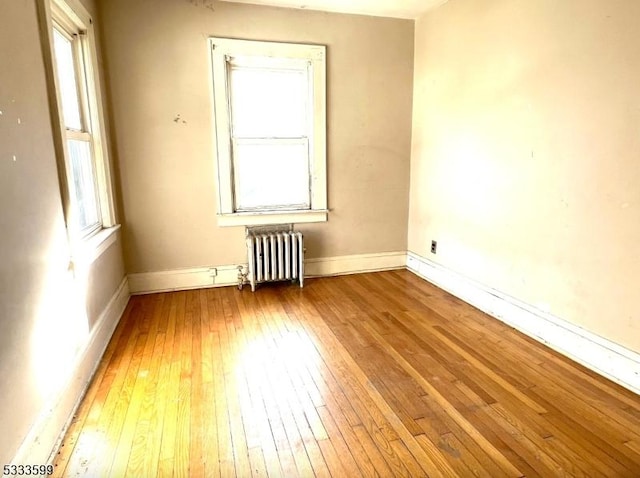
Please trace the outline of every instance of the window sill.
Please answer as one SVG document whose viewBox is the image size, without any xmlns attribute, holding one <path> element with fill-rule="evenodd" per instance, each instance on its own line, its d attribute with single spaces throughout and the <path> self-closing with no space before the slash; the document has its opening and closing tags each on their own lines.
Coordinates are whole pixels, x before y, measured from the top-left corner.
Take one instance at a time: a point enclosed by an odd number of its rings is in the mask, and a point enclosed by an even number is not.
<svg viewBox="0 0 640 478">
<path fill-rule="evenodd" d="M 306 210 L 302 211 L 274 211 L 258 213 L 245 213 L 223 214 L 218 215 L 218 226 L 224 227 L 237 226 L 251 226 L 281 224 L 314 223 L 327 221 L 327 210 Z"/>
<path fill-rule="evenodd" d="M 73 254 L 73 260 L 76 265 L 88 266 L 95 262 L 117 239 L 117 233 L 121 227 L 119 224 L 112 227 L 102 229 L 95 234 L 78 243 Z"/>
</svg>

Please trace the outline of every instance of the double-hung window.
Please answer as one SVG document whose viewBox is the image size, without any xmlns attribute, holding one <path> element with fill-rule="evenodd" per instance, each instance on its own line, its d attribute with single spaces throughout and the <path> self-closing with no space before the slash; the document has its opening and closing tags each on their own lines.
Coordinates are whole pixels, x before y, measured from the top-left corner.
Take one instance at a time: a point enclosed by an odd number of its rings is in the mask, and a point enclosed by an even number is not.
<svg viewBox="0 0 640 478">
<path fill-rule="evenodd" d="M 50 5 L 51 17 L 50 29 L 56 104 L 62 137 L 59 149 L 63 154 L 64 160 L 59 163 L 60 170 L 64 168 L 63 195 L 65 199 L 68 228 L 73 239 L 80 240 L 96 234 L 104 227 L 113 226 L 114 220 L 106 148 L 96 73 L 95 48 L 91 18 L 80 4 L 74 1 L 53 0 Z"/>
<path fill-rule="evenodd" d="M 317 222 L 326 220 L 327 200 L 326 196 L 325 47 L 321 46 L 211 38 L 219 204 L 219 224 L 224 225 L 245 225 L 284 222 Z"/>
</svg>

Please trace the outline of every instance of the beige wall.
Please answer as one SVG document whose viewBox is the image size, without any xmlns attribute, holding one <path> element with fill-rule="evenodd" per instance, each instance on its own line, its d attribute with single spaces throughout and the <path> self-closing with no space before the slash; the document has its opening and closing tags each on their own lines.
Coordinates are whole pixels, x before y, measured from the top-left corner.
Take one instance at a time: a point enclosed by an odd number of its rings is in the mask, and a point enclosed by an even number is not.
<svg viewBox="0 0 640 478">
<path fill-rule="evenodd" d="M 638 54 L 640 3 L 634 0 L 604 2 L 600 0 L 489 0 L 482 2 L 452 1 L 420 19 L 416 25 L 409 249 L 461 273 L 640 353 L 638 291 L 640 283 L 640 89 L 640 58 Z M 438 254 L 429 254 L 430 239 L 438 239 Z"/>
<path fill-rule="evenodd" d="M 408 207 L 413 51 L 413 21 L 408 21 L 203 1 L 171 0 L 112 0 L 101 2 L 106 60 L 109 75 L 125 217 L 125 255 L 128 273 L 245 262 L 244 228 L 219 228 L 216 223 L 216 187 L 213 172 L 214 150 L 208 36 L 225 36 L 263 40 L 318 43 L 328 45 L 328 171 L 330 218 L 328 223 L 299 227 L 307 233 L 307 258 L 405 250 Z"/>
<path fill-rule="evenodd" d="M 35 1 L 12 1 L 0 1 L 0 161 L 0 302 L 0 439 L 0 463 L 10 463 L 21 444 L 38 419 L 68 386 L 74 363 L 84 350 L 92 325 L 105 308 L 125 275 L 119 239 L 87 272 L 89 280 L 74 281 L 68 270 L 69 256 L 58 181 L 47 95 L 45 72 L 39 35 Z M 33 456 L 33 463 L 41 463 L 47 456 Z M 61 428 L 72 409 L 66 409 L 67 416 L 57 425 Z M 43 443 L 52 437 L 38 436 Z M 80 383 L 77 399 L 82 391 Z"/>
</svg>

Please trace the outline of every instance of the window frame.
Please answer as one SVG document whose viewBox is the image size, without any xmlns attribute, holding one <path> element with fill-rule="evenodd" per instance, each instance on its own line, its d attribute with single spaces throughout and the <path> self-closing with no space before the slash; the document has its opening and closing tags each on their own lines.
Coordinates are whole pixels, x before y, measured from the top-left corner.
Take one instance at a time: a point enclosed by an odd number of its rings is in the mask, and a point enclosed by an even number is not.
<svg viewBox="0 0 640 478">
<path fill-rule="evenodd" d="M 216 159 L 214 163 L 218 189 L 218 226 L 240 226 L 285 223 L 322 222 L 327 220 L 326 125 L 326 47 L 322 45 L 257 41 L 215 37 L 210 37 L 209 42 L 212 76 L 213 110 L 215 150 Z M 229 72 L 228 63 L 229 57 L 269 57 L 286 60 L 305 60 L 310 62 L 312 89 L 312 127 L 309 139 L 310 207 L 306 209 L 275 207 L 270 209 L 262 208 L 249 211 L 239 211 L 234 208 L 234 185 L 236 180 L 233 173 L 232 139 L 230 119 Z"/>
<path fill-rule="evenodd" d="M 69 141 L 80 141 L 89 145 L 93 198 L 95 205 L 96 221 L 84 227 L 78 226 L 79 220 L 74 224 L 77 228 L 76 232 L 80 238 L 90 237 L 102 228 L 102 219 L 99 195 L 99 186 L 97 181 L 95 153 L 93 149 L 93 139 L 90 114 L 89 101 L 86 61 L 84 42 L 85 31 L 78 29 L 76 25 L 63 24 L 59 18 L 53 18 L 53 32 L 54 38 L 56 32 L 69 41 L 73 57 L 73 73 L 77 91 L 76 91 L 78 111 L 80 125 L 79 129 L 66 126 L 64 107 L 60 109 L 63 118 L 66 173 L 69 180 L 69 192 L 70 198 L 76 198 L 75 185 L 75 177 L 69 151 Z M 56 79 L 58 73 L 58 59 L 54 57 Z M 62 96 L 59 88 L 57 93 Z M 77 205 L 72 201 L 73 207 Z M 76 217 L 80 215 L 76 213 Z"/>
<path fill-rule="evenodd" d="M 111 236 L 120 228 L 117 224 L 111 177 L 111 173 L 101 86 L 98 75 L 99 69 L 94 27 L 92 18 L 83 5 L 77 0 L 40 0 L 40 10 L 45 56 L 45 65 L 47 69 L 50 104 L 61 196 L 66 224 L 73 255 L 87 255 L 87 248 L 91 246 L 100 249 L 102 241 L 111 242 Z M 67 139 L 77 139 L 89 142 L 90 148 L 98 216 L 98 223 L 88 229 L 80 229 L 73 192 L 73 176 L 67 143 Z M 65 124 L 60 85 L 58 80 L 54 41 L 54 28 L 73 42 L 75 75 L 77 83 L 82 130 L 68 129 Z"/>
</svg>

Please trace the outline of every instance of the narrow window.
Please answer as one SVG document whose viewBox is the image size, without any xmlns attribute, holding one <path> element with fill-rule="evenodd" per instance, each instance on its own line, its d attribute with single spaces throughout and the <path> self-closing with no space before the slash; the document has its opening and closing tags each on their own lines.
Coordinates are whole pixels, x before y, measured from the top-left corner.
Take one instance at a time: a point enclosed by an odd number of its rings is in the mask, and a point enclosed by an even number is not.
<svg viewBox="0 0 640 478">
<path fill-rule="evenodd" d="M 92 21 L 85 9 L 76 1 L 53 0 L 50 7 L 51 15 L 50 32 L 55 92 L 54 110 L 57 109 L 62 137 L 60 151 L 64 152 L 64 159 L 59 161 L 59 166 L 66 176 L 65 197 L 67 224 L 73 239 L 82 240 L 92 236 L 103 228 L 115 225 L 107 149 L 104 139 L 104 122 L 102 116 L 99 87 L 95 73 L 97 65 Z"/>
<path fill-rule="evenodd" d="M 101 227 L 101 222 L 96 180 L 91 130 L 89 120 L 87 100 L 88 93 L 85 77 L 85 63 L 80 43 L 83 33 L 78 31 L 70 34 L 56 25 L 53 30 L 56 69 L 65 129 L 65 135 L 70 194 L 75 210 L 78 229 L 82 236 L 88 235 Z"/>
</svg>

